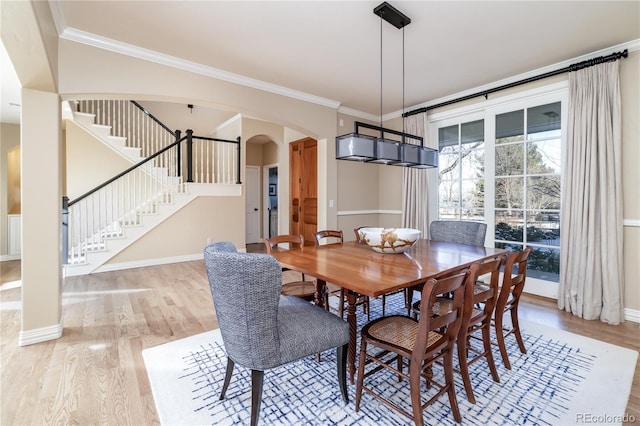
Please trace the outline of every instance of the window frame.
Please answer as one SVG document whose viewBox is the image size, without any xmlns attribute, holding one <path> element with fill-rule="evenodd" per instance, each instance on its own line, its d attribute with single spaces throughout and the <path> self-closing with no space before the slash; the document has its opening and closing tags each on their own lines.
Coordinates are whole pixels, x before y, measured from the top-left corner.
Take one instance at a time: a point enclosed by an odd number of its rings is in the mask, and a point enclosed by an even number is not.
<svg viewBox="0 0 640 426">
<path fill-rule="evenodd" d="M 564 154 L 567 136 L 568 98 L 568 82 L 564 81 L 517 92 L 488 100 L 432 114 L 428 117 L 427 124 L 428 135 L 434 146 L 438 146 L 438 129 L 444 127 L 483 119 L 484 123 L 485 138 L 484 143 L 484 190 L 485 194 L 484 207 L 484 216 L 487 227 L 487 234 L 484 246 L 495 247 L 495 221 L 496 217 L 495 202 L 495 150 L 496 116 L 505 113 L 521 109 L 526 109 L 541 105 L 560 102 L 561 113 L 561 149 L 560 182 L 562 189 L 564 185 Z M 558 283 L 528 276 L 525 292 L 557 299 L 558 291 Z M 439 218 L 439 175 L 433 184 L 436 194 L 435 205 L 431 210 L 433 218 Z M 516 242 L 528 246 L 536 247 L 536 243 Z M 526 150 L 527 141 L 523 143 Z"/>
</svg>

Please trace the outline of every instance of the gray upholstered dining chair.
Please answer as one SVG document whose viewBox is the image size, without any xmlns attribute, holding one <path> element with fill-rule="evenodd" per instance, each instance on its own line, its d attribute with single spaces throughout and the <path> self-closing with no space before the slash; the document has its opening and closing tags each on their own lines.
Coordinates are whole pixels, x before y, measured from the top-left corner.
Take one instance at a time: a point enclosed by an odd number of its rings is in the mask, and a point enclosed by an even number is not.
<svg viewBox="0 0 640 426">
<path fill-rule="evenodd" d="M 434 241 L 450 242 L 476 246 L 484 246 L 487 227 L 486 223 L 469 221 L 441 220 L 431 221 L 430 228 L 430 239 Z M 413 304 L 413 291 L 421 291 L 421 284 L 407 290 L 406 300 L 410 310 Z"/>
<path fill-rule="evenodd" d="M 251 425 L 257 425 L 261 403 L 264 371 L 269 370 L 326 350 L 337 348 L 337 368 L 339 388 L 345 402 L 349 403 L 346 387 L 346 360 L 349 338 L 349 326 L 344 320 L 321 308 L 295 296 L 281 296 L 282 274 L 280 263 L 271 254 L 239 253 L 231 242 L 220 242 L 207 246 L 204 250 L 204 259 L 211 292 L 218 322 L 227 357 L 226 374 L 219 399 L 224 399 L 236 363 L 252 370 L 252 392 Z"/>
<path fill-rule="evenodd" d="M 430 239 L 436 241 L 452 242 L 476 246 L 484 246 L 487 227 L 486 223 L 469 221 L 433 221 L 430 225 Z"/>
</svg>

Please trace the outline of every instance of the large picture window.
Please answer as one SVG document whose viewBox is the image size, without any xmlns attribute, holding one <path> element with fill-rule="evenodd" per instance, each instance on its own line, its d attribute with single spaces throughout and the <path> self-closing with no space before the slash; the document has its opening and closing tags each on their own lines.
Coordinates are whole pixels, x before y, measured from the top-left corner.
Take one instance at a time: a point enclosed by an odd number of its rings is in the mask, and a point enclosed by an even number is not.
<svg viewBox="0 0 640 426">
<path fill-rule="evenodd" d="M 501 114 L 495 116 L 495 199 L 494 203 L 495 219 L 494 246 L 520 252 L 525 246 L 531 246 L 534 250 L 528 262 L 528 275 L 550 281 L 559 282 L 560 245 L 561 143 L 561 111 L 559 102 Z"/>
<path fill-rule="evenodd" d="M 487 245 L 519 252 L 528 245 L 534 249 L 528 263 L 528 278 L 552 284 L 554 291 L 538 293 L 549 296 L 557 293 L 555 284 L 559 283 L 561 192 L 563 123 L 562 94 L 541 96 L 536 100 L 530 97 L 521 102 L 516 101 L 463 114 L 451 113 L 454 118 L 432 121 L 431 136 L 437 136 L 439 151 L 439 194 L 438 215 L 441 220 L 460 220 L 481 221 L 487 223 Z"/>
</svg>

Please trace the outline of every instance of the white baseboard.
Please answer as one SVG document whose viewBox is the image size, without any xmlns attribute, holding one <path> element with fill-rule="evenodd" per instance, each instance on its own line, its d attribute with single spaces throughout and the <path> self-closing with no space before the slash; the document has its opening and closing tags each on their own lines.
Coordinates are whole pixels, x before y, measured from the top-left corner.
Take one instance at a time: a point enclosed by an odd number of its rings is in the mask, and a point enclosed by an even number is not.
<svg viewBox="0 0 640 426">
<path fill-rule="evenodd" d="M 640 310 L 637 310 L 626 308 L 624 310 L 624 318 L 626 321 L 637 322 L 635 323 L 640 323 Z"/>
<path fill-rule="evenodd" d="M 21 260 L 21 255 L 17 254 L 19 255 L 4 255 L 0 256 L 0 261 Z"/>
<path fill-rule="evenodd" d="M 53 326 L 45 327 L 33 330 L 21 331 L 19 337 L 18 346 L 25 346 L 29 345 L 57 339 L 61 337 L 63 329 L 62 323 Z"/>
<path fill-rule="evenodd" d="M 148 259 L 138 261 L 124 262 L 119 263 L 105 264 L 95 270 L 93 273 L 113 271 L 159 265 L 164 264 L 176 263 L 203 259 L 203 253 L 179 256 L 162 258 Z"/>
</svg>

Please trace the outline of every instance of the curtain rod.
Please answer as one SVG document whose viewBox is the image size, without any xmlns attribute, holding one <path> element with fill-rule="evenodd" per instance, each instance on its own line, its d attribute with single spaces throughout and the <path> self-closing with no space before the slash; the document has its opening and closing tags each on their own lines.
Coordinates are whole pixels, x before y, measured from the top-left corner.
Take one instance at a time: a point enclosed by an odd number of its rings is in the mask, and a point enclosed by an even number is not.
<svg viewBox="0 0 640 426">
<path fill-rule="evenodd" d="M 599 64 L 617 60 L 628 57 L 628 49 L 621 52 L 615 52 L 606 56 L 602 56 L 576 63 L 560 69 L 500 86 L 458 98 L 433 105 L 406 112 L 402 116 L 404 118 L 434 109 L 475 98 L 481 96 L 488 98 L 489 94 L 539 80 L 568 72 L 573 72 Z"/>
</svg>

